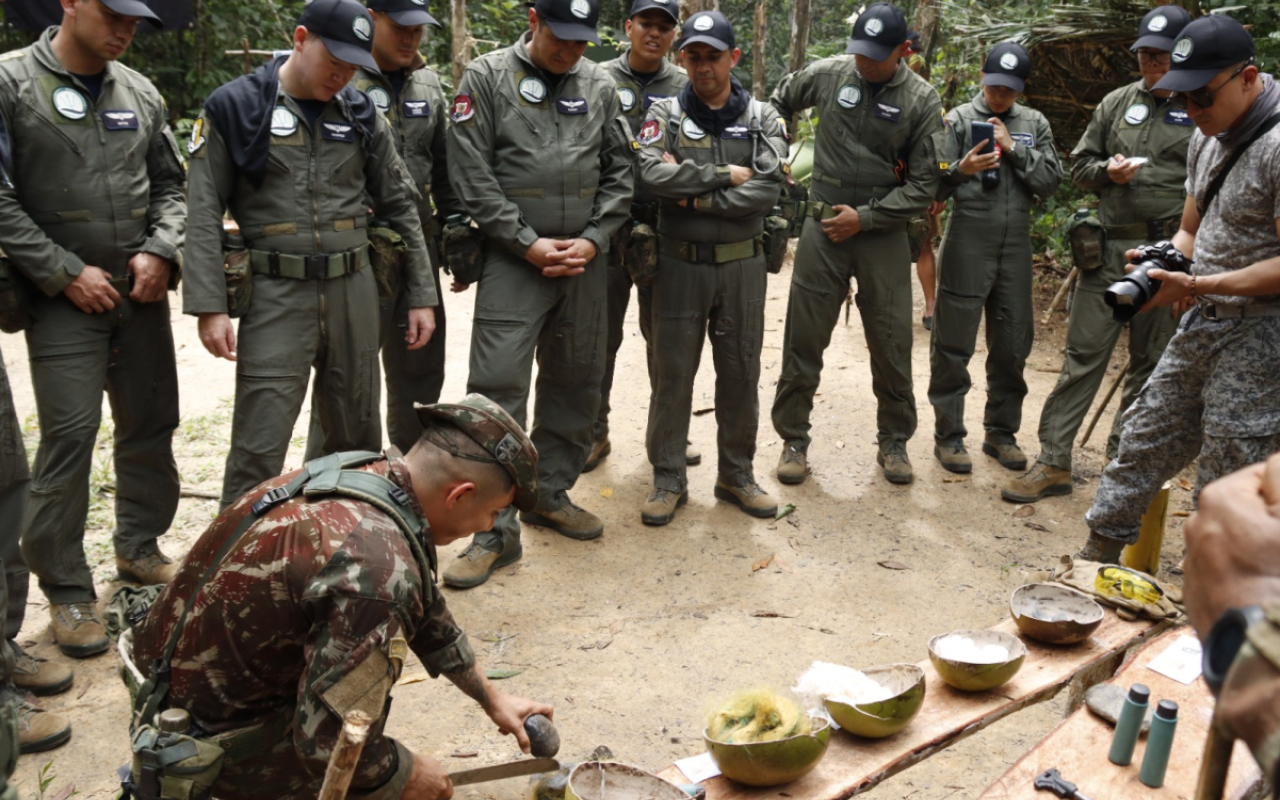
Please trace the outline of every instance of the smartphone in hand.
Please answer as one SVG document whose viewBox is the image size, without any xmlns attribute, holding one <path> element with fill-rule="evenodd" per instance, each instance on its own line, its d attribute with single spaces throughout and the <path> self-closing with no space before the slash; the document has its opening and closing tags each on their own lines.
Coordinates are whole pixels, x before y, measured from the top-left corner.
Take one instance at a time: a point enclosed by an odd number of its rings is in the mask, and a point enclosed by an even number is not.
<svg viewBox="0 0 1280 800">
<path fill-rule="evenodd" d="M 973 121 L 971 124 L 971 140 L 970 147 L 976 146 L 981 141 L 986 140 L 987 144 L 979 151 L 979 155 L 983 155 L 995 152 L 995 137 L 993 124 L 987 122 Z"/>
</svg>

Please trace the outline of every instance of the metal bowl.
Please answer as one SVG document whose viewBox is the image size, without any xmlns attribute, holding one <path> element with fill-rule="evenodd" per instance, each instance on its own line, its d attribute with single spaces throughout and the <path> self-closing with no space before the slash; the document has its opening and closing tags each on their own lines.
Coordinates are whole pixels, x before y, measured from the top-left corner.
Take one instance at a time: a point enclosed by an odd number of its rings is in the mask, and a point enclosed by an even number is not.
<svg viewBox="0 0 1280 800">
<path fill-rule="evenodd" d="M 616 762 L 598 762 L 592 761 L 579 764 L 570 772 L 565 791 L 565 800 L 689 800 L 689 796 L 676 785 L 640 768 Z"/>
<path fill-rule="evenodd" d="M 928 647 L 931 663 L 944 682 L 956 689 L 973 692 L 990 690 L 1007 682 L 1019 671 L 1026 657 L 1026 649 L 1021 640 L 1010 634 L 993 630 L 958 630 L 935 636 L 928 642 Z M 936 644 L 944 638 L 957 635 L 972 639 L 978 644 L 996 644 L 1005 647 L 1010 654 L 1007 660 L 996 663 L 974 663 L 942 657 L 936 652 Z"/>
<path fill-rule="evenodd" d="M 871 668 L 862 672 L 870 679 L 894 692 L 892 697 L 876 702 L 852 704 L 830 699 L 825 700 L 825 706 L 829 714 L 842 729 L 852 734 L 868 738 L 883 738 L 901 731 L 919 711 L 925 695 L 924 670 L 913 664 L 893 664 Z"/>
<path fill-rule="evenodd" d="M 811 720 L 812 732 L 773 741 L 744 744 L 732 744 L 715 741 L 703 733 L 708 750 L 725 777 L 750 786 L 772 786 L 788 783 L 798 779 L 812 770 L 824 756 L 830 739 L 830 724 L 825 718 L 814 716 Z"/>
<path fill-rule="evenodd" d="M 1050 583 L 1036 583 L 1021 586 L 1014 590 L 1010 599 L 1010 612 L 1021 633 L 1041 642 L 1058 645 L 1074 644 L 1086 640 L 1104 619 L 1102 606 L 1087 595 L 1062 585 Z"/>
</svg>

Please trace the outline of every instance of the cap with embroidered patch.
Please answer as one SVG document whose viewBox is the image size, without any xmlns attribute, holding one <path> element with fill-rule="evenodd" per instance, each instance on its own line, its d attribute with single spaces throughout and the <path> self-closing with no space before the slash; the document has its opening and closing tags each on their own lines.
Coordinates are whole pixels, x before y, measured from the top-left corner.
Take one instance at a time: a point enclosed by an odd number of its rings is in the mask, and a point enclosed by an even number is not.
<svg viewBox="0 0 1280 800">
<path fill-rule="evenodd" d="M 736 48 L 736 40 L 733 27 L 724 14 L 718 11 L 703 11 L 691 15 L 685 22 L 682 28 L 682 35 L 677 48 L 681 50 L 694 43 L 705 43 L 720 51 L 727 51 Z"/>
<path fill-rule="evenodd" d="M 526 433 L 504 409 L 486 396 L 472 393 L 456 403 L 415 404 L 415 409 L 419 420 L 426 430 L 423 435 L 437 446 L 450 449 L 432 437 L 431 431 L 439 419 L 448 422 L 464 433 L 486 451 L 488 458 L 454 452 L 455 456 L 502 465 L 511 477 L 517 491 L 513 504 L 521 511 L 532 511 L 538 498 L 537 462 L 538 453 Z"/>
<path fill-rule="evenodd" d="M 298 24 L 319 37 L 331 55 L 338 60 L 380 73 L 376 63 L 372 56 L 373 20 L 368 10 L 357 0 L 313 0 L 304 9 L 298 20 Z"/>
<path fill-rule="evenodd" d="M 851 37 L 846 48 L 846 53 L 862 55 L 877 61 L 885 61 L 892 55 L 895 49 L 909 39 L 910 33 L 903 11 L 899 8 L 888 3 L 875 3 L 860 14 L 854 24 Z"/>
<path fill-rule="evenodd" d="M 430 24 L 441 28 L 441 23 L 429 13 L 427 0 L 368 0 L 367 6 L 370 11 L 376 11 L 384 14 L 397 24 L 409 27 Z"/>
<path fill-rule="evenodd" d="M 599 45 L 600 41 L 597 29 L 600 11 L 599 0 L 537 0 L 534 7 L 538 20 L 547 24 L 551 31 L 557 38 L 567 41 L 586 41 Z"/>
<path fill-rule="evenodd" d="M 675 23 L 679 23 L 677 4 L 677 0 L 634 0 L 630 11 L 629 18 L 632 18 L 639 14 L 649 10 L 655 10 L 663 12 L 669 15 Z"/>
<path fill-rule="evenodd" d="M 982 85 L 1008 87 L 1020 93 L 1024 90 L 1026 81 L 1031 72 L 1031 62 L 1027 51 L 1017 42 L 1004 42 L 995 46 L 989 54 L 982 68 Z"/>
<path fill-rule="evenodd" d="M 1254 41 L 1239 21 L 1224 15 L 1208 15 L 1188 23 L 1174 43 L 1169 72 L 1152 88 L 1180 92 L 1196 91 L 1205 86 L 1220 72 L 1226 68 L 1253 58 L 1256 52 Z"/>
<path fill-rule="evenodd" d="M 1135 52 L 1140 48 L 1146 47 L 1171 52 L 1175 40 L 1191 20 L 1190 14 L 1178 5 L 1164 5 L 1156 8 L 1146 14 L 1140 23 L 1138 30 L 1138 39 L 1131 45 L 1130 50 Z"/>
</svg>

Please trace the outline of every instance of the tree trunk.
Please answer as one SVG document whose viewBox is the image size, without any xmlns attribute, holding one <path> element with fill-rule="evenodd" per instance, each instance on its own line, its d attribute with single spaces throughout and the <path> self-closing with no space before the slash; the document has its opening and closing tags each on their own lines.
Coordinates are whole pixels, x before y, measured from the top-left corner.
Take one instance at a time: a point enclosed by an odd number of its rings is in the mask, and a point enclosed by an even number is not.
<svg viewBox="0 0 1280 800">
<path fill-rule="evenodd" d="M 718 10 L 719 5 L 718 0 L 680 0 L 680 15 L 682 23 L 695 13 L 702 11 Z"/>
<path fill-rule="evenodd" d="M 767 0 L 756 0 L 752 47 L 753 51 L 752 90 L 754 96 L 760 100 L 765 100 L 766 84 L 766 70 L 765 66 L 766 58 L 767 32 Z"/>
<path fill-rule="evenodd" d="M 914 27 L 920 34 L 920 53 L 924 63 L 919 73 L 925 80 L 930 78 L 932 65 L 935 59 L 940 29 L 940 16 L 936 0 L 920 0 L 915 20 Z"/>
<path fill-rule="evenodd" d="M 796 71 L 803 67 L 807 59 L 807 47 L 810 25 L 810 0 L 796 0 L 791 10 L 791 49 L 788 67 L 791 72 Z"/>
<path fill-rule="evenodd" d="M 466 17 L 466 0 L 452 0 L 452 72 L 453 84 L 455 91 L 460 84 L 466 67 L 470 60 L 470 54 L 467 42 L 469 38 Z"/>
</svg>

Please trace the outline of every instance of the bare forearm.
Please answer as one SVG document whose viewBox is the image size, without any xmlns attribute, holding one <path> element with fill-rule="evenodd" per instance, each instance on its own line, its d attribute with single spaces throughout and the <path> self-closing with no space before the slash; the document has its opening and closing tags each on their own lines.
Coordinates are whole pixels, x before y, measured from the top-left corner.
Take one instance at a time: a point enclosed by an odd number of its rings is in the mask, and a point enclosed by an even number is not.
<svg viewBox="0 0 1280 800">
<path fill-rule="evenodd" d="M 465 694 L 474 700 L 487 712 L 492 708 L 492 695 L 490 683 L 477 666 L 473 666 L 466 670 L 450 673 L 445 673 L 445 677 L 461 690 Z"/>
<path fill-rule="evenodd" d="M 1202 295 L 1235 296 L 1248 297 L 1280 294 L 1280 256 L 1262 261 L 1241 269 L 1213 275 L 1196 276 L 1196 292 Z"/>
</svg>

